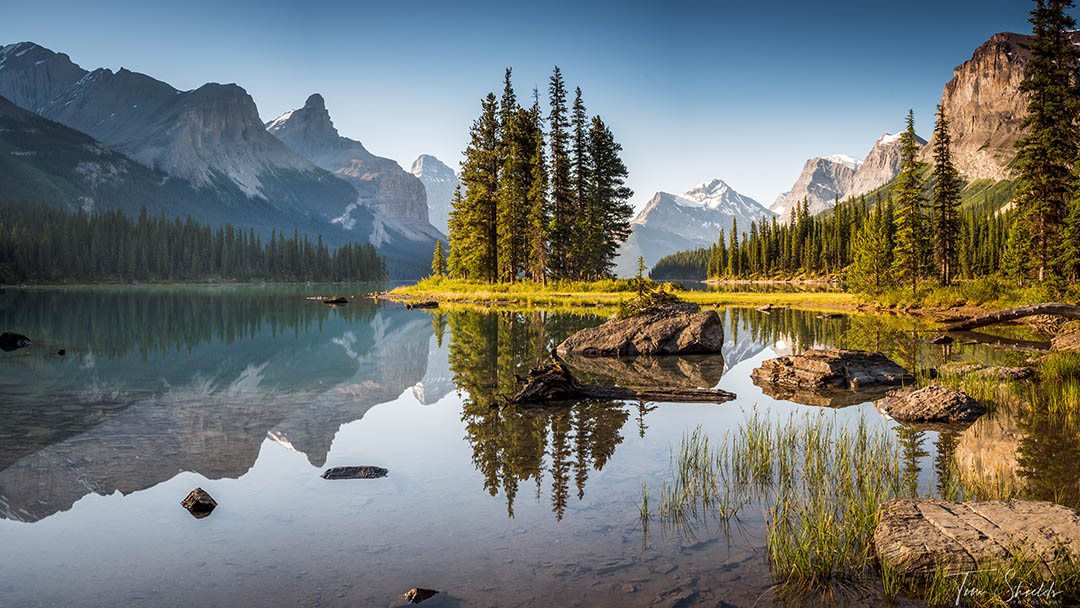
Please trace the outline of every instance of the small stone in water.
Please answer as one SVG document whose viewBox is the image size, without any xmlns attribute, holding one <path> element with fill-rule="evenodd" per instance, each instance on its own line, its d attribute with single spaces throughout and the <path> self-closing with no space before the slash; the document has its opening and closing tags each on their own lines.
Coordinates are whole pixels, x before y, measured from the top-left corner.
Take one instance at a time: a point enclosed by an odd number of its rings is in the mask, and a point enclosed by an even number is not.
<svg viewBox="0 0 1080 608">
<path fill-rule="evenodd" d="M 404 597 L 409 603 L 418 604 L 432 597 L 440 592 L 434 590 L 419 588 L 413 588 L 406 592 Z"/>
<path fill-rule="evenodd" d="M 323 472 L 321 476 L 325 479 L 373 479 L 387 476 L 388 470 L 384 468 L 375 466 L 347 466 L 343 467 L 333 467 Z"/>
<path fill-rule="evenodd" d="M 216 507 L 217 503 L 206 491 L 201 488 L 195 488 L 180 504 L 185 508 L 195 517 L 200 519 L 209 516 Z"/>
</svg>

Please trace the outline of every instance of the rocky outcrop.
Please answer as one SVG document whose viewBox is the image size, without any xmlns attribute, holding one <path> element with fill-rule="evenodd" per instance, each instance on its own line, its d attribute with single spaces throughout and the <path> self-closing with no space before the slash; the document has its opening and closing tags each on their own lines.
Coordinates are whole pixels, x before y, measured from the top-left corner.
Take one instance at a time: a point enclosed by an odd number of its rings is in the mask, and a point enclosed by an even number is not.
<svg viewBox="0 0 1080 608">
<path fill-rule="evenodd" d="M 809 159 L 804 166 L 792 189 L 780 195 L 770 207 L 771 211 L 780 216 L 781 221 L 790 221 L 797 207 L 805 198 L 809 206 L 809 213 L 813 215 L 833 207 L 837 198 L 843 198 L 851 189 L 854 177 L 862 161 L 841 154 L 824 158 L 818 157 Z"/>
<path fill-rule="evenodd" d="M 423 183 L 415 176 L 405 171 L 393 160 L 376 156 L 367 150 L 361 142 L 340 135 L 332 122 L 322 96 L 317 93 L 309 96 L 302 108 L 289 111 L 266 124 L 267 131 L 283 142 L 296 153 L 351 184 L 359 194 L 359 201 L 385 218 L 401 218 L 424 223 L 428 221 L 427 200 Z"/>
<path fill-rule="evenodd" d="M 975 399 L 958 390 L 938 385 L 933 385 L 920 388 L 910 387 L 890 392 L 878 405 L 884 412 L 894 419 L 903 422 L 956 423 L 972 422 L 986 413 L 986 409 Z"/>
<path fill-rule="evenodd" d="M 588 356 L 625 356 L 721 353 L 723 344 L 723 324 L 715 310 L 701 310 L 696 304 L 680 302 L 661 306 L 625 319 L 611 319 L 599 326 L 579 331 L 562 342 L 556 349 L 559 354 L 578 354 Z"/>
<path fill-rule="evenodd" d="M 900 144 L 900 133 L 894 134 L 885 133 L 878 139 L 853 176 L 850 188 L 843 196 L 848 197 L 857 197 L 870 192 L 890 182 L 899 174 L 901 157 Z M 916 136 L 916 141 L 919 146 L 924 146 L 927 142 L 920 137 Z"/>
<path fill-rule="evenodd" d="M 812 349 L 798 355 L 783 356 L 766 361 L 750 375 L 757 386 L 772 385 L 785 388 L 823 390 L 853 390 L 873 387 L 896 386 L 914 381 L 914 377 L 903 368 L 880 353 L 857 350 L 831 349 L 826 350 Z"/>
<path fill-rule="evenodd" d="M 426 193 L 428 209 L 428 219 L 433 226 L 444 234 L 449 234 L 447 222 L 452 205 L 453 194 L 456 188 L 460 185 L 460 181 L 452 168 L 448 166 L 432 155 L 422 154 L 414 162 L 409 171 L 423 183 Z"/>
<path fill-rule="evenodd" d="M 1026 110 L 1027 98 L 1019 89 L 1026 65 L 1031 61 L 1030 36 L 1013 33 L 998 33 L 976 49 L 971 58 L 954 69 L 952 79 L 945 85 L 941 100 L 950 123 L 953 161 L 962 176 L 969 180 L 987 179 L 1001 180 L 1011 176 L 1009 165 L 1017 153 L 1014 144 L 1023 134 L 1020 125 Z M 930 144 L 921 151 L 920 160 L 928 163 L 932 158 L 933 138 Z M 1080 32 L 1074 31 L 1069 33 L 1075 43 L 1080 41 Z"/>
<path fill-rule="evenodd" d="M 1012 563 L 1013 559 L 1026 560 L 1045 570 L 1047 565 L 1063 564 L 1066 560 L 1080 558 L 1080 512 L 1054 503 L 1022 500 L 956 503 L 933 499 L 904 499 L 889 501 L 880 507 L 878 524 L 874 533 L 874 547 L 883 565 L 903 576 L 923 577 L 932 575 L 939 567 L 947 573 L 972 571 L 982 567 Z"/>
</svg>

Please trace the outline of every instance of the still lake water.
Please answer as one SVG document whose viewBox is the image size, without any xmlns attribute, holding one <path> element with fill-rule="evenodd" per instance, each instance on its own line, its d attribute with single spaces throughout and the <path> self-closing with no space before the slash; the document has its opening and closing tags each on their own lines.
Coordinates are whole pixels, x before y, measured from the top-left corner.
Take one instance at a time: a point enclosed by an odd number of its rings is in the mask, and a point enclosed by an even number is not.
<svg viewBox="0 0 1080 608">
<path fill-rule="evenodd" d="M 445 591 L 424 606 L 742 606 L 779 604 L 764 552 L 763 515 L 749 508 L 729 533 L 699 528 L 694 536 L 652 530 L 644 539 L 638 509 L 643 483 L 658 489 L 670 475 L 669 454 L 696 426 L 718 439 L 744 421 L 752 408 L 774 417 L 820 411 L 841 421 L 894 428 L 869 402 L 843 407 L 808 406 L 766 396 L 748 377 L 763 360 L 820 345 L 880 349 L 907 367 L 937 365 L 948 359 L 995 361 L 1011 355 L 978 346 L 931 346 L 909 331 L 913 321 L 856 316 L 824 319 L 812 312 L 727 309 L 724 356 L 637 363 L 624 374 L 723 387 L 739 396 L 727 404 L 586 403 L 543 411 L 492 407 L 547 350 L 577 329 L 603 322 L 600 317 L 530 313 L 417 311 L 359 296 L 346 306 L 332 308 L 304 296 L 328 294 L 327 287 L 144 287 L 0 290 L 0 329 L 22 332 L 34 340 L 32 347 L 0 354 L 0 606 L 387 606 L 414 585 Z M 1059 464 L 1062 451 L 1078 452 L 1076 436 L 1005 413 L 985 418 L 961 433 L 909 433 L 911 473 L 927 488 L 939 482 L 948 461 L 1019 476 L 1048 492 L 1076 492 L 1078 472 Z M 390 469 L 387 479 L 328 482 L 319 476 L 326 467 L 373 464 Z M 209 518 L 196 520 L 178 504 L 196 486 L 206 489 L 220 504 Z"/>
</svg>

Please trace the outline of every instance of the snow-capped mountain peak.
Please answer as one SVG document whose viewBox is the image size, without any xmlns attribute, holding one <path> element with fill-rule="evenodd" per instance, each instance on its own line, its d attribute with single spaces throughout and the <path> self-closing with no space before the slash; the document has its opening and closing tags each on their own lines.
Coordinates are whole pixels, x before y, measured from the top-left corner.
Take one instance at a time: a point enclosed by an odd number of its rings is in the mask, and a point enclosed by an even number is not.
<svg viewBox="0 0 1080 608">
<path fill-rule="evenodd" d="M 830 161 L 848 166 L 857 170 L 863 161 L 855 158 L 849 155 L 841 154 L 836 154 L 825 157 L 825 159 Z"/>
</svg>

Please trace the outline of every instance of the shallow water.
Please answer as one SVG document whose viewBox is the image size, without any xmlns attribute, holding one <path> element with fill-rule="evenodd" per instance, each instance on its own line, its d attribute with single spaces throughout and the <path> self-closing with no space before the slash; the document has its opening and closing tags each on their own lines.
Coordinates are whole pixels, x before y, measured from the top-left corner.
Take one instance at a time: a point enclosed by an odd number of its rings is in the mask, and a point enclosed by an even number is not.
<svg viewBox="0 0 1080 608">
<path fill-rule="evenodd" d="M 305 296 L 327 294 L 327 288 L 238 287 L 0 290 L 0 330 L 15 330 L 34 338 L 32 347 L 0 354 L 0 541 L 6 561 L 0 572 L 0 606 L 386 606 L 414 585 L 445 591 L 424 606 L 740 606 L 782 604 L 766 563 L 762 511 L 746 510 L 730 530 L 699 526 L 692 531 L 651 530 L 644 538 L 638 509 L 643 483 L 657 488 L 670 476 L 670 451 L 698 426 L 717 439 L 743 422 L 752 408 L 778 419 L 808 411 L 895 429 L 869 402 L 832 409 L 770 398 L 750 382 L 749 372 L 766 359 L 817 345 L 881 349 L 908 368 L 935 365 L 952 358 L 992 361 L 1015 356 L 976 345 L 925 345 L 909 319 L 860 317 L 822 318 L 812 312 L 725 310 L 726 342 L 723 358 L 697 358 L 621 370 L 591 370 L 618 378 L 620 372 L 725 388 L 739 397 L 723 405 L 692 404 L 586 403 L 545 411 L 498 407 L 524 373 L 567 335 L 602 318 L 551 314 L 412 311 L 395 304 L 376 304 L 359 288 L 349 305 L 332 308 Z M 1060 453 L 1080 453 L 1075 435 L 1001 412 L 960 433 L 904 431 L 912 483 L 931 489 L 950 458 L 976 469 L 998 468 L 1027 479 L 1035 493 L 1076 491 L 1078 473 L 1061 465 Z M 391 471 L 384 480 L 328 481 L 319 477 L 325 467 L 375 464 Z M 196 486 L 206 489 L 220 504 L 209 518 L 193 519 L 178 503 Z M 862 605 L 878 598 L 874 589 L 843 589 L 829 595 L 834 605 Z"/>
</svg>

